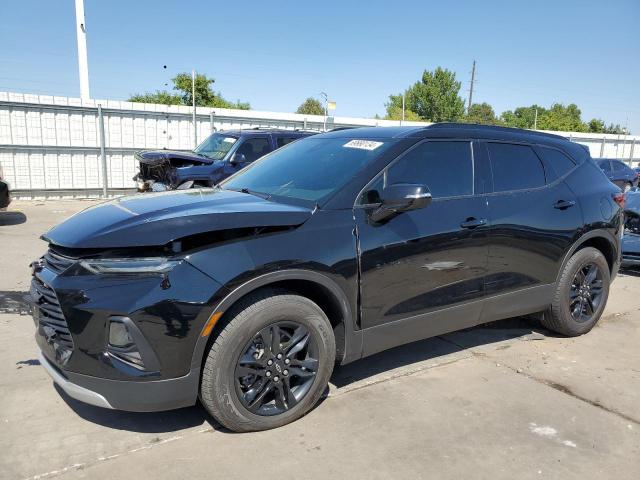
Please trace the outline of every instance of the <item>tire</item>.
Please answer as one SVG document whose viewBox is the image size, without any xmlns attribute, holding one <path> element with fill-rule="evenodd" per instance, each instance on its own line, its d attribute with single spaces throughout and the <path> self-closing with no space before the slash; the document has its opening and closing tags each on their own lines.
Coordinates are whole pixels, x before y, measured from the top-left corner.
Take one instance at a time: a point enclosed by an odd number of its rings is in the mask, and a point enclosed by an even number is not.
<svg viewBox="0 0 640 480">
<path fill-rule="evenodd" d="M 261 431 L 285 425 L 303 416 L 313 408 L 325 390 L 333 369 L 336 353 L 335 340 L 330 322 L 320 307 L 309 299 L 284 290 L 266 289 L 251 295 L 241 301 L 228 312 L 228 321 L 210 346 L 204 365 L 200 389 L 200 400 L 209 413 L 223 426 L 235 432 Z M 287 356 L 277 361 L 271 347 L 266 347 L 269 340 L 263 332 L 273 332 L 275 325 L 278 332 L 291 332 L 290 343 L 297 328 L 302 332 L 308 332 L 305 350 L 291 355 L 285 352 L 286 343 L 276 342 Z M 249 389 L 243 382 L 257 379 L 254 384 L 271 385 L 272 391 L 263 398 L 274 398 L 273 403 L 259 408 L 272 410 L 269 414 L 252 411 L 246 406 Z M 298 400 L 284 403 L 294 405 L 281 412 L 273 413 L 279 407 L 275 397 L 286 386 L 288 394 L 293 392 L 292 388 L 298 388 L 298 393 L 305 391 Z M 241 359 L 255 358 L 256 365 L 259 361 L 262 375 L 250 375 L 238 380 Z M 294 368 L 294 363 L 310 361 L 312 348 L 316 359 L 315 374 L 311 375 L 306 368 Z M 290 362 L 291 373 L 287 379 L 284 361 Z M 303 381 L 307 383 L 303 390 L 292 384 Z M 267 358 L 279 364 L 267 367 Z M 295 376 L 294 369 L 304 374 L 304 378 Z M 297 360 L 293 357 L 305 354 L 307 359 Z M 292 399 L 285 393 L 283 397 L 278 397 L 282 408 L 282 398 Z M 255 350 L 256 340 L 263 348 Z M 254 356 L 247 356 L 251 348 Z M 282 377 L 278 382 L 278 371 Z M 268 380 L 266 370 L 271 376 Z"/>
<path fill-rule="evenodd" d="M 578 336 L 589 332 L 599 320 L 605 307 L 608 298 L 610 281 L 610 271 L 607 261 L 600 251 L 591 247 L 586 247 L 575 252 L 563 269 L 557 284 L 551 307 L 543 316 L 542 323 L 548 329 L 566 336 Z M 579 273 L 589 269 L 591 264 L 597 267 L 601 285 L 600 296 L 596 307 L 594 295 L 591 302 L 586 301 L 584 310 L 575 303 L 575 298 L 572 299 L 572 289 L 579 284 L 576 280 Z M 591 308 L 592 314 L 583 318 L 582 311 L 587 312 L 589 302 L 595 305 Z M 575 319 L 578 308 L 580 310 L 579 319 Z M 575 309 L 570 309 L 571 305 L 576 305 Z M 577 298 L 586 298 L 581 295 Z M 592 295 L 590 290 L 587 294 Z"/>
</svg>

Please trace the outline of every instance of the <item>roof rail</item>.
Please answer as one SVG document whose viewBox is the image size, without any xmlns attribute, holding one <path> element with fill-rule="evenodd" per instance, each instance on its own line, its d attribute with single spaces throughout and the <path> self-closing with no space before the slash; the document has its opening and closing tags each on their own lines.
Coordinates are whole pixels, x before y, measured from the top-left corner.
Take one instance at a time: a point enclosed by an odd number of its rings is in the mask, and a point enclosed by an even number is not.
<svg viewBox="0 0 640 480">
<path fill-rule="evenodd" d="M 493 131 L 518 134 L 525 134 L 536 135 L 549 138 L 568 140 L 567 138 L 560 135 L 532 130 L 499 126 L 465 123 L 445 122 L 440 122 L 424 127 L 424 129 L 444 128 L 459 129 Z"/>
</svg>

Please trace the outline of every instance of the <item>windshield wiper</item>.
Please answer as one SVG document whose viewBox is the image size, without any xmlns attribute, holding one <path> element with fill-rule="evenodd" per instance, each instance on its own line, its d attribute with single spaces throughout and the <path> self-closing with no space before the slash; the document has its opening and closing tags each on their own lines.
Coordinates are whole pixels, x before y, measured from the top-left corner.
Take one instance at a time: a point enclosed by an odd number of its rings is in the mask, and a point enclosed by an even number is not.
<svg viewBox="0 0 640 480">
<path fill-rule="evenodd" d="M 265 200 L 270 200 L 271 196 L 272 195 L 261 192 L 254 191 L 247 188 L 242 188 L 238 189 L 234 188 L 224 188 L 224 189 L 252 195 L 261 198 Z"/>
</svg>

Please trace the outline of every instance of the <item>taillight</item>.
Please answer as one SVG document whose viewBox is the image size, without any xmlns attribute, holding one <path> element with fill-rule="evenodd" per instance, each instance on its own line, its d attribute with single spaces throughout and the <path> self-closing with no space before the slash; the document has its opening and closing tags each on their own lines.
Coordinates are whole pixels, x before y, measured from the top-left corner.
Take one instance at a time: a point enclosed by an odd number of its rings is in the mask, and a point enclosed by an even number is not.
<svg viewBox="0 0 640 480">
<path fill-rule="evenodd" d="M 613 195 L 613 199 L 623 210 L 625 206 L 625 195 L 622 193 L 618 193 Z"/>
</svg>

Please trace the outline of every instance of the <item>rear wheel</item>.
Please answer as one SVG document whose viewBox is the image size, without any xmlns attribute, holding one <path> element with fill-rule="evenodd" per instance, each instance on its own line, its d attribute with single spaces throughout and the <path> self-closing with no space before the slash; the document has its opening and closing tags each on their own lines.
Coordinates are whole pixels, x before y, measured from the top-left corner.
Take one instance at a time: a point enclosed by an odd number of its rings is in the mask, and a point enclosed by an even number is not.
<svg viewBox="0 0 640 480">
<path fill-rule="evenodd" d="M 335 356 L 335 342 L 331 326 L 324 312 L 311 300 L 285 291 L 265 290 L 244 300 L 229 313 L 232 317 L 211 346 L 204 365 L 200 393 L 201 401 L 210 414 L 225 427 L 238 432 L 264 430 L 284 425 L 304 415 L 316 404 L 326 387 L 333 368 Z"/>
<path fill-rule="evenodd" d="M 544 316 L 542 320 L 543 325 L 549 329 L 568 336 L 577 336 L 588 332 L 595 326 L 602 314 L 608 298 L 610 279 L 609 266 L 603 254 L 595 248 L 587 247 L 576 252 L 566 264 L 556 287 L 556 291 L 551 308 Z"/>
</svg>

